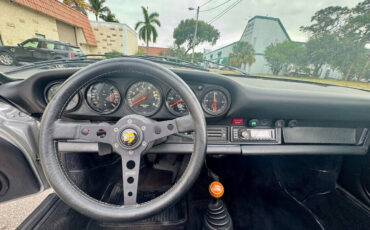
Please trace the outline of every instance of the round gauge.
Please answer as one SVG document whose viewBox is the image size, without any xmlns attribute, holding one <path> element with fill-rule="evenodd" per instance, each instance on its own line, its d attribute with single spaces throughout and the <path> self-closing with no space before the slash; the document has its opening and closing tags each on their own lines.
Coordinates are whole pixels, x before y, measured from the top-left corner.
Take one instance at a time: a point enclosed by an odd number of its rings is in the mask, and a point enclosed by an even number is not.
<svg viewBox="0 0 370 230">
<path fill-rule="evenodd" d="M 121 97 L 119 92 L 117 88 L 110 83 L 106 82 L 98 82 L 93 84 L 88 88 L 86 96 L 87 102 L 90 107 L 95 111 L 102 114 L 108 114 L 114 112 L 119 106 L 121 101 Z"/>
<path fill-rule="evenodd" d="M 166 100 L 166 105 L 170 112 L 174 114 L 175 115 L 181 116 L 187 114 L 188 112 L 187 106 L 186 105 L 182 98 L 175 90 L 171 89 L 167 95 Z"/>
<path fill-rule="evenodd" d="M 126 98 L 128 102 L 128 106 L 136 113 L 141 115 L 148 116 L 152 115 L 157 112 L 160 108 L 162 100 L 161 94 L 158 88 L 151 83 L 143 81 L 139 81 L 130 86 L 126 94 Z"/>
<path fill-rule="evenodd" d="M 206 112 L 211 115 L 217 116 L 222 114 L 226 112 L 228 108 L 228 98 L 224 92 L 218 89 L 214 89 L 206 93 L 203 97 L 202 102 L 202 106 L 205 111 Z"/>
<path fill-rule="evenodd" d="M 47 90 L 45 94 L 45 99 L 48 104 L 55 95 L 59 89 L 62 84 L 61 82 L 57 82 L 51 85 L 51 86 L 47 88 Z M 76 94 L 71 100 L 68 104 L 66 108 L 65 107 L 65 111 L 69 111 L 73 110 L 78 106 L 80 99 L 80 95 L 78 94 Z"/>
</svg>

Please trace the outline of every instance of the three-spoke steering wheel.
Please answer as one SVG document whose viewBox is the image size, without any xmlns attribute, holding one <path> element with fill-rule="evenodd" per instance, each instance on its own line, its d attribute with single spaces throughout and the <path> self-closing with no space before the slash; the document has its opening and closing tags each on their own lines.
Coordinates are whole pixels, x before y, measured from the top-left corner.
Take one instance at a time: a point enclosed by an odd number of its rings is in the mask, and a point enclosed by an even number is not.
<svg viewBox="0 0 370 230">
<path fill-rule="evenodd" d="M 47 106 L 42 117 L 39 149 L 44 172 L 51 186 L 62 200 L 71 207 L 83 214 L 92 218 L 108 221 L 128 221 L 140 219 L 156 214 L 180 199 L 185 194 L 195 181 L 200 172 L 204 159 L 207 142 L 206 133 L 206 124 L 203 112 L 198 100 L 191 89 L 181 78 L 171 71 L 154 63 L 144 60 L 129 58 L 117 58 L 99 62 L 84 68 L 77 72 L 64 82 L 57 93 Z M 156 79 L 167 84 L 179 93 L 183 98 L 189 110 L 189 115 L 170 120 L 158 122 L 143 116 L 133 114 L 123 117 L 115 123 L 91 123 L 61 120 L 61 116 L 69 101 L 79 90 L 97 80 L 117 73 L 124 77 L 133 73 Z M 110 144 L 114 152 L 120 155 L 122 162 L 123 194 L 124 205 L 120 206 L 104 203 L 89 196 L 77 187 L 68 177 L 58 157 L 56 141 L 81 140 Z M 173 186 L 167 192 L 152 200 L 141 204 L 137 204 L 137 197 L 140 163 L 140 159 L 152 145 L 155 140 L 180 132 L 190 131 L 194 130 L 194 148 L 186 170 Z"/>
</svg>

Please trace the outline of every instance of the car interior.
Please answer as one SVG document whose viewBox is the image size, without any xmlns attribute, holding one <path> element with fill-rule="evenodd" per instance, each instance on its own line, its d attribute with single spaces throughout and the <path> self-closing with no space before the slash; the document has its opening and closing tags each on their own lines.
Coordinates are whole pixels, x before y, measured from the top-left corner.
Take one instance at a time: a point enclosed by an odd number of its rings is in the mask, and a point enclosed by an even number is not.
<svg viewBox="0 0 370 230">
<path fill-rule="evenodd" d="M 0 75 L 0 203 L 53 188 L 53 191 L 17 229 L 273 229 L 364 230 L 370 227 L 370 132 L 370 98 L 369 91 L 310 82 L 221 74 L 204 71 L 180 68 L 171 68 L 143 59 L 124 57 L 103 60 L 82 68 L 48 69 L 30 73 L 24 80 L 14 80 L 4 75 Z"/>
</svg>

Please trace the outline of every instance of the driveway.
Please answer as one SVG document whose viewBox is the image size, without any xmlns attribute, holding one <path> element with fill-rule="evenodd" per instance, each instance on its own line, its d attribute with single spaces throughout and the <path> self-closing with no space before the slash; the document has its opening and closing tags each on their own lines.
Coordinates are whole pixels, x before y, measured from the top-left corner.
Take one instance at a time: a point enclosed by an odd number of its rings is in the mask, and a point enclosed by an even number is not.
<svg viewBox="0 0 370 230">
<path fill-rule="evenodd" d="M 0 230 L 11 230 L 16 229 L 16 227 L 22 223 L 32 212 L 53 190 L 51 189 L 46 190 L 46 191 L 25 197 L 3 203 L 0 204 Z"/>
</svg>

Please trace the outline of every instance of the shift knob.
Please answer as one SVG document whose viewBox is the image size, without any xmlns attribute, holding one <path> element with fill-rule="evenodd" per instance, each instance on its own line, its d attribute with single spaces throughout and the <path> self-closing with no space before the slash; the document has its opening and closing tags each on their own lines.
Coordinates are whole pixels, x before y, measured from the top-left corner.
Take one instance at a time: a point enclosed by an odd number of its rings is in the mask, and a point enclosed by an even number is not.
<svg viewBox="0 0 370 230">
<path fill-rule="evenodd" d="M 224 193 L 224 189 L 223 185 L 219 182 L 217 181 L 212 182 L 209 186 L 209 192 L 212 197 L 217 198 L 217 199 L 222 197 Z"/>
</svg>

